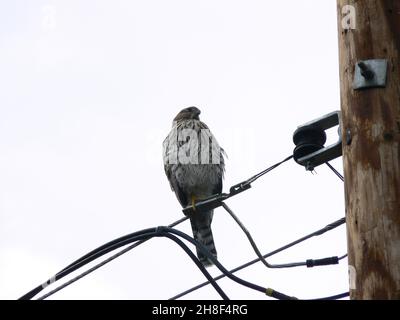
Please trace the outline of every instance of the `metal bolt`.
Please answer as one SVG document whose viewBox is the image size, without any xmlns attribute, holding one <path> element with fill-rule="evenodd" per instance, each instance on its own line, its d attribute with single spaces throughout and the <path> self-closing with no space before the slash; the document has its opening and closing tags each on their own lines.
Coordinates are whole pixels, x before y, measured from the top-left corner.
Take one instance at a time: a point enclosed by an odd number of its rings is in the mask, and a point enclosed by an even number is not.
<svg viewBox="0 0 400 320">
<path fill-rule="evenodd" d="M 351 131 L 349 128 L 346 132 L 346 144 L 349 145 L 350 145 L 352 141 Z"/>
<path fill-rule="evenodd" d="M 305 166 L 305 168 L 308 172 L 309 171 L 313 172 L 314 171 L 314 167 L 312 163 L 309 161 L 308 161 Z"/>
<path fill-rule="evenodd" d="M 374 76 L 374 72 L 362 61 L 358 63 L 358 65 L 361 70 L 361 75 L 367 80 L 371 80 Z"/>
</svg>

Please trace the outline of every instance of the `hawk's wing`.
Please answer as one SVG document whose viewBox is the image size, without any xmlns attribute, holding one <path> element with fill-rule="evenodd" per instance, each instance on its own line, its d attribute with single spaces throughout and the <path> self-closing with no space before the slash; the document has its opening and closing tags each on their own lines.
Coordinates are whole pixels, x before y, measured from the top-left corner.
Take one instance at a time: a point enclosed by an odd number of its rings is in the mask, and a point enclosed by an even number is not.
<svg viewBox="0 0 400 320">
<path fill-rule="evenodd" d="M 169 148 L 169 142 L 171 138 L 170 136 L 167 136 L 163 143 L 163 150 L 164 166 L 164 170 L 168 180 L 170 184 L 171 189 L 176 195 L 178 200 L 183 207 L 185 207 L 188 205 L 187 201 L 187 197 L 182 188 L 180 187 L 178 182 L 175 176 L 174 172 L 176 168 L 177 164 L 170 164 L 169 161 L 169 155 L 171 151 Z"/>
</svg>

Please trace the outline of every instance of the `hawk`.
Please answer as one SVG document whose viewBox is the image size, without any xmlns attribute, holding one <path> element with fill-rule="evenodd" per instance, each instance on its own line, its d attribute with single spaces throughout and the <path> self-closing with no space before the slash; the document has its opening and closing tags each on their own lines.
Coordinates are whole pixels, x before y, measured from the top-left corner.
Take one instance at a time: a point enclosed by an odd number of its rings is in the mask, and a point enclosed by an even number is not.
<svg viewBox="0 0 400 320">
<path fill-rule="evenodd" d="M 164 169 L 172 190 L 183 208 L 193 204 L 197 201 L 222 192 L 222 182 L 225 168 L 224 159 L 224 150 L 220 148 L 216 140 L 205 123 L 201 122 L 199 118 L 200 110 L 195 107 L 189 107 L 180 111 L 173 120 L 172 130 L 163 142 L 163 147 Z M 211 229 L 211 224 L 213 216 L 213 210 L 207 211 L 196 211 L 190 216 L 190 220 L 194 238 L 205 246 L 216 259 L 217 254 Z M 197 256 L 204 266 L 209 266 L 214 264 L 197 248 Z"/>
</svg>

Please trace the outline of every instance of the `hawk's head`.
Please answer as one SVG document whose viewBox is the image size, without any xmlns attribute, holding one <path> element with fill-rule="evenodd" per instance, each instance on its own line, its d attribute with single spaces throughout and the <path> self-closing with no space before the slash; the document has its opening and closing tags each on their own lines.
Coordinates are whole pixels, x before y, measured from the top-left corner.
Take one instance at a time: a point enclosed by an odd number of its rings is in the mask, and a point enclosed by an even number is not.
<svg viewBox="0 0 400 320">
<path fill-rule="evenodd" d="M 174 119 L 174 121 L 191 120 L 199 120 L 199 116 L 201 112 L 197 107 L 192 106 L 184 109 L 180 111 Z"/>
</svg>

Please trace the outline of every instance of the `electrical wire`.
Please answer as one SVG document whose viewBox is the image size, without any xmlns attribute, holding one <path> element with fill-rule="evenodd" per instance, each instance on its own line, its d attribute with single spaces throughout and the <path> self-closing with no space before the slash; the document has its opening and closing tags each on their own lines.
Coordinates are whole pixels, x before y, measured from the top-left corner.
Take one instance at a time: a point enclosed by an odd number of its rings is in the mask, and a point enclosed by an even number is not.
<svg viewBox="0 0 400 320">
<path fill-rule="evenodd" d="M 289 268 L 303 266 L 311 267 L 318 266 L 333 264 L 337 264 L 340 259 L 336 256 L 327 258 L 319 259 L 309 259 L 303 262 L 298 262 L 282 264 L 271 264 L 266 261 L 263 257 L 251 234 L 243 224 L 240 220 L 229 207 L 226 203 L 222 202 L 222 206 L 231 216 L 240 227 L 245 234 L 249 241 L 254 251 L 258 257 L 261 262 L 268 268 Z"/>
<path fill-rule="evenodd" d="M 271 297 L 281 300 L 298 300 L 298 298 L 286 295 L 279 292 L 273 289 L 269 288 L 265 288 L 254 284 L 240 278 L 236 276 L 230 271 L 223 267 L 218 261 L 207 249 L 202 243 L 198 242 L 186 234 L 181 231 L 171 228 L 166 227 L 166 228 L 161 227 L 166 231 L 180 236 L 193 244 L 203 252 L 215 265 L 219 269 L 229 278 L 234 281 L 242 285 L 254 290 L 262 292 Z M 348 292 L 329 297 L 319 298 L 312 300 L 327 300 L 338 299 L 344 297 L 349 294 Z"/>
<path fill-rule="evenodd" d="M 344 182 L 344 178 L 343 175 L 342 175 L 328 162 L 326 162 L 326 165 L 338 176 L 340 180 Z"/>
<path fill-rule="evenodd" d="M 136 241 L 143 241 L 143 239 L 147 240 L 150 238 L 161 236 L 169 238 L 178 244 L 189 256 L 192 260 L 211 283 L 222 298 L 224 300 L 229 300 L 228 296 L 224 292 L 215 281 L 213 281 L 212 277 L 203 265 L 189 248 L 179 239 L 177 237 L 161 231 L 165 227 L 154 228 L 155 231 L 152 233 L 146 233 L 142 235 L 136 235 L 129 239 L 129 242 Z M 50 296 L 60 290 L 65 288 L 65 283 L 57 288 L 50 292 L 37 299 L 42 300 Z M 117 246 L 125 244 L 121 243 Z M 124 242 L 128 240 L 122 240 Z M 114 244 L 115 247 L 118 244 Z"/>
<path fill-rule="evenodd" d="M 64 276 L 75 270 L 77 265 L 78 267 L 82 261 L 92 261 L 90 257 L 96 253 L 92 251 L 72 263 L 41 285 L 35 288 L 20 298 L 21 299 L 30 299 L 41 291 L 50 284 L 59 279 L 60 279 L 60 274 Z M 294 156 L 290 156 L 275 164 L 245 181 L 230 188 L 230 194 L 226 195 L 220 194 L 221 200 L 224 196 L 226 198 L 237 194 L 249 188 L 250 188 L 250 183 L 254 181 L 263 175 L 269 172 L 277 167 L 283 163 L 291 159 Z M 92 272 L 123 254 L 136 247 L 146 241 L 146 239 L 134 244 L 95 266 L 86 271 L 86 272 L 75 279 L 71 280 L 70 284 Z M 170 225 L 172 227 L 186 220 L 188 218 L 185 217 Z M 101 248 L 97 248 L 96 250 L 101 250 Z M 107 244 L 103 246 L 110 245 Z"/>
<path fill-rule="evenodd" d="M 93 268 L 91 268 L 53 290 L 46 294 L 38 298 L 38 300 L 42 300 L 52 295 L 68 286 L 74 282 L 80 279 L 84 276 L 91 272 Z M 217 291 L 217 292 L 221 289 L 215 285 L 215 282 L 209 274 L 202 271 Z M 279 297 L 282 299 L 292 299 L 292 297 L 289 297 L 271 289 L 274 293 L 275 297 Z M 151 234 L 146 234 L 142 235 L 140 240 L 133 244 L 137 244 L 139 242 L 143 243 L 145 241 L 149 239 L 147 237 L 144 241 L 142 238 L 144 237 L 157 236 L 157 234 L 153 234 L 149 233 Z M 197 259 L 193 259 L 193 257 L 196 258 L 192 252 L 188 253 L 183 247 L 187 254 L 191 255 L 192 260 L 197 264 L 200 269 L 202 265 Z M 179 235 L 184 237 L 186 240 L 193 239 L 185 234 L 179 231 Z M 229 272 L 221 265 L 219 265 L 220 270 L 224 272 L 226 276 Z M 109 261 L 110 258 L 95 266 L 97 268 Z M 79 263 L 88 263 L 83 259 L 76 260 L 81 262 Z M 113 246 L 117 245 L 118 247 L 122 244 L 117 244 L 113 240 Z M 223 297 L 224 293 L 219 293 L 224 300 L 227 297 Z M 340 260 L 347 256 L 347 254 L 339 258 Z M 164 227 L 159 227 L 159 230 L 166 228 Z M 137 240 L 137 238 L 131 239 L 129 241 Z M 261 291 L 259 286 L 256 290 Z M 68 270 L 69 269 L 65 268 L 64 272 Z M 220 262 L 213 261 L 217 264 Z M 206 251 L 208 249 L 202 248 Z M 179 223 L 173 223 L 176 225 Z M 126 237 L 122 237 L 123 240 Z M 118 253 L 120 255 L 122 251 Z M 112 257 L 116 258 L 115 255 Z M 130 245 L 127 249 L 131 247 Z M 209 259 L 213 259 L 212 257 Z"/>
<path fill-rule="evenodd" d="M 75 261 L 63 269 L 58 273 L 44 283 L 38 286 L 23 296 L 18 299 L 23 300 L 31 299 L 49 285 L 67 275 L 75 270 L 76 265 L 85 260 L 89 258 L 91 254 L 96 253 L 95 251 L 105 246 L 105 244 L 99 248 L 85 255 L 79 259 Z M 133 244 L 122 250 L 121 251 L 89 269 L 85 272 L 77 277 L 67 282 L 64 287 L 65 287 L 80 279 L 101 267 L 134 248 L 148 240 L 144 239 Z M 169 227 L 173 227 L 178 225 L 188 219 L 188 217 L 184 217 L 170 224 Z M 88 262 L 92 261 L 93 259 L 89 261 Z"/>
<path fill-rule="evenodd" d="M 98 248 L 103 248 L 97 252 L 96 255 L 92 256 L 91 259 L 80 259 L 80 262 L 74 267 L 78 268 L 84 265 L 97 258 L 97 255 L 102 255 L 106 253 L 129 243 L 136 241 L 148 240 L 150 238 L 157 236 L 164 236 L 169 237 L 162 232 L 163 228 L 169 228 L 167 227 L 156 227 L 158 228 L 147 229 L 139 231 L 117 239 L 113 241 L 109 242 L 109 246 L 106 248 L 100 247 Z M 190 249 L 186 245 L 178 243 L 185 251 L 191 258 L 196 264 L 202 272 L 211 283 L 224 300 L 229 299 L 215 281 L 213 281 L 212 277 L 201 263 Z M 48 293 L 38 299 L 41 300 L 46 298 L 58 291 L 66 287 L 68 285 L 64 284 L 63 285 Z M 66 275 L 65 273 L 70 273 L 72 268 L 64 270 L 57 274 L 55 280 L 60 279 Z M 174 238 L 173 240 L 176 242 Z M 20 298 L 23 299 L 24 297 Z"/>
<path fill-rule="evenodd" d="M 212 284 L 223 300 L 229 300 L 228 296 L 227 296 L 217 283 L 216 281 L 213 281 L 213 279 L 209 272 L 207 271 L 205 267 L 191 250 L 177 237 L 168 233 L 163 233 L 163 237 L 164 236 L 172 240 L 180 246 L 190 257 L 195 263 L 197 266 L 199 268 L 209 281 L 212 281 Z M 208 250 L 204 248 L 207 253 L 209 251 Z M 210 256 L 212 256 L 211 253 Z"/>
<path fill-rule="evenodd" d="M 222 266 L 209 252 L 203 245 L 181 231 L 167 227 L 158 227 L 156 228 L 151 228 L 132 233 L 109 242 L 109 243 L 98 248 L 92 251 L 93 254 L 89 257 L 77 259 L 78 263 L 74 263 L 74 267 L 65 268 L 62 272 L 58 273 L 54 279 L 55 281 L 65 276 L 65 275 L 82 266 L 102 255 L 134 241 L 143 240 L 147 240 L 152 237 L 157 236 L 164 236 L 168 232 L 178 235 L 195 245 L 206 254 L 222 272 L 224 275 L 237 282 L 252 289 L 265 293 L 270 296 L 279 299 L 296 299 L 269 288 L 268 289 L 251 283 L 233 275 L 233 274 Z M 335 227 L 338 223 L 337 222 L 327 226 L 324 228 L 315 232 L 314 234 L 321 234 Z M 216 287 L 216 281 L 206 275 L 210 282 Z M 44 298 L 61 289 L 60 287 L 58 290 L 52 290 L 54 291 L 40 298 Z M 27 299 L 26 295 L 20 299 Z M 195 257 L 193 253 L 191 254 Z"/>
<path fill-rule="evenodd" d="M 287 266 L 285 265 L 273 265 L 268 263 L 262 255 L 257 246 L 250 233 L 240 220 L 228 206 L 227 204 L 223 202 L 222 206 L 231 216 L 240 227 L 245 234 L 249 241 L 253 249 L 261 262 L 268 268 L 283 268 Z M 303 264 L 299 264 L 296 263 L 294 264 L 289 265 L 294 267 L 302 265 Z"/>
<path fill-rule="evenodd" d="M 294 157 L 292 155 L 273 165 L 259 173 L 246 180 L 234 185 L 229 188 L 229 193 L 222 193 L 214 195 L 196 202 L 192 205 L 187 206 L 182 210 L 185 215 L 189 215 L 193 214 L 197 211 L 208 211 L 216 208 L 223 205 L 222 204 L 223 201 L 251 188 L 251 183 L 267 173 L 271 171 L 285 162 L 286 162 Z"/>
<path fill-rule="evenodd" d="M 181 231 L 172 228 L 160 226 L 160 227 L 147 229 L 135 232 L 111 241 L 107 244 L 92 251 L 95 252 L 90 258 L 78 259 L 80 261 L 72 268 L 68 268 L 56 275 L 55 280 L 57 280 L 63 277 L 73 269 L 78 268 L 88 263 L 99 255 L 101 255 L 134 241 L 138 241 L 155 237 L 167 237 L 174 241 L 181 246 L 197 265 L 203 273 L 213 285 L 220 294 L 223 299 L 228 299 L 228 298 L 219 287 L 190 249 L 180 241 L 178 241 L 171 234 L 177 235 L 192 243 L 206 255 L 227 277 L 236 282 L 251 289 L 261 292 L 277 299 L 296 299 L 269 288 L 268 289 L 252 283 L 233 275 L 225 268 L 218 261 L 207 249 L 204 245 L 200 243 Z M 39 298 L 43 299 L 60 290 L 60 287 Z M 65 288 L 64 284 L 61 288 Z"/>
<path fill-rule="evenodd" d="M 165 228 L 165 230 L 171 233 L 178 235 L 188 241 L 195 245 L 196 247 L 200 248 L 214 264 L 224 274 L 229 278 L 234 281 L 242 285 L 254 290 L 259 291 L 277 299 L 284 300 L 292 300 L 297 298 L 286 295 L 279 292 L 270 288 L 265 288 L 261 286 L 251 283 L 238 277 L 234 275 L 223 266 L 207 249 L 202 243 L 198 242 L 191 237 L 181 231 L 171 228 Z"/>
<path fill-rule="evenodd" d="M 77 260 L 69 266 L 63 269 L 44 283 L 38 286 L 21 297 L 20 296 L 19 300 L 27 300 L 32 298 L 40 292 L 49 285 L 59 280 L 67 275 L 83 266 L 101 256 L 115 249 L 116 246 L 122 246 L 129 243 L 129 238 L 137 236 L 142 236 L 141 239 L 146 239 L 150 237 L 154 232 L 154 228 L 142 230 L 114 240 L 92 251 L 90 255 L 86 255 Z"/>
<path fill-rule="evenodd" d="M 197 258 L 191 250 L 180 240 L 176 237 L 172 235 L 166 233 L 161 234 L 157 227 L 155 233 L 150 237 L 164 236 L 172 240 L 178 244 L 189 256 L 196 265 L 202 272 L 211 283 L 215 289 L 219 294 L 223 300 L 229 300 L 228 296 L 224 292 L 215 281 L 213 281 L 212 277 L 203 265 Z M 37 300 L 43 300 L 57 292 L 66 287 L 66 283 L 57 288 L 42 296 Z M 145 240 L 149 240 L 146 234 L 142 236 L 137 236 L 129 240 L 133 241 L 137 240 L 142 242 L 141 238 L 145 238 Z M 78 276 L 81 278 L 81 275 Z"/>
<path fill-rule="evenodd" d="M 265 261 L 266 256 L 262 256 L 250 234 L 240 221 L 222 200 L 225 195 L 225 199 L 249 188 L 251 183 L 293 157 L 294 156 L 290 156 L 254 176 L 242 183 L 231 187 L 229 195 L 221 194 L 219 199 L 220 203 L 232 216 L 246 234 L 259 258 L 247 264 L 229 271 L 222 266 L 208 251 L 205 247 L 186 234 L 178 230 L 170 228 L 186 220 L 189 217 L 185 217 L 170 225 L 170 227 L 160 227 L 147 229 L 132 233 L 109 242 L 90 252 L 74 262 L 62 270 L 46 282 L 32 290 L 19 299 L 30 299 L 47 286 L 92 261 L 105 254 L 130 243 L 136 242 L 131 245 L 98 264 L 52 291 L 39 298 L 43 299 L 51 295 L 78 280 L 116 258 L 153 237 L 158 236 L 163 236 L 169 238 L 177 243 L 189 255 L 206 277 L 209 280 L 198 287 L 211 283 L 223 299 L 229 299 L 216 282 L 219 279 L 226 276 L 232 280 L 252 289 L 262 292 L 277 299 L 296 299 L 298 298 L 288 296 L 270 288 L 265 288 L 249 282 L 233 275 L 233 273 L 254 263 L 260 260 L 271 267 L 288 267 L 304 265 L 311 261 L 313 266 L 326 264 L 327 260 L 334 258 L 338 261 L 346 256 L 345 254 L 342 258 L 335 257 L 313 260 L 309 260 L 305 263 L 296 263 L 281 265 L 270 265 Z M 221 271 L 223 275 L 219 277 L 213 278 L 211 276 L 189 248 L 178 238 L 169 233 L 174 233 L 195 245 L 203 251 L 214 263 Z M 275 253 L 286 249 L 313 236 L 322 234 L 341 224 L 335 225 L 341 220 L 298 240 L 275 251 Z M 182 294 L 171 298 L 172 300 L 196 289 L 188 290 Z M 339 173 L 327 163 L 330 168 L 340 177 Z M 320 260 L 326 260 L 322 264 Z"/>
<path fill-rule="evenodd" d="M 167 227 L 156 227 L 153 232 L 149 232 L 149 229 L 137 232 L 127 236 L 122 237 L 110 242 L 108 248 L 99 247 L 102 249 L 96 254 L 102 254 L 103 252 L 107 252 L 111 250 L 115 247 L 120 247 L 128 242 L 146 239 L 156 236 L 168 237 L 178 243 L 199 267 L 223 298 L 228 299 L 227 297 L 219 287 L 190 249 L 189 249 L 178 239 L 168 233 L 172 233 L 181 237 L 198 247 L 224 274 L 232 280 L 242 285 L 269 295 L 272 297 L 279 299 L 295 299 L 275 290 L 265 288 L 242 279 L 229 273 L 218 261 L 203 245 L 181 231 Z M 60 287 L 38 299 L 43 299 L 62 289 Z M 88 259 L 78 259 L 81 261 L 77 264 L 86 264 Z M 63 289 L 66 286 L 62 286 Z M 67 271 L 71 269 L 66 269 Z"/>
<path fill-rule="evenodd" d="M 120 252 L 109 258 L 103 265 L 113 260 L 119 256 L 142 244 L 148 240 L 145 239 L 140 241 L 139 241 L 124 249 Z M 75 261 L 68 266 L 62 270 L 62 272 L 74 267 L 75 265 L 84 260 L 89 258 L 89 257 L 96 252 L 93 251 L 99 250 L 101 247 L 100 247 L 91 252 L 90 252 L 79 259 Z M 173 227 L 178 225 L 185 221 L 190 217 L 184 217 L 168 225 L 169 227 Z M 94 268 L 97 266 L 94 266 L 92 271 L 96 270 L 98 268 Z M 108 245 L 109 244 L 105 244 L 103 247 Z"/>
<path fill-rule="evenodd" d="M 118 238 L 94 250 L 92 255 L 89 257 L 78 259 L 73 267 L 66 268 L 55 276 L 55 281 L 63 277 L 75 269 L 79 268 L 100 256 L 122 246 L 134 241 L 147 240 L 152 237 L 159 236 L 167 237 L 175 241 L 169 233 L 175 234 L 181 237 L 195 245 L 207 255 L 220 270 L 228 277 L 234 281 L 249 288 L 265 293 L 268 292 L 268 294 L 274 297 L 282 299 L 292 299 L 292 298 L 276 291 L 272 290 L 269 291 L 265 288 L 249 282 L 238 277 L 230 274 L 203 245 L 181 231 L 167 227 L 158 227 L 143 230 Z M 224 299 L 228 299 L 216 283 L 190 249 L 184 251 L 186 251 L 196 263 L 200 269 Z M 39 299 L 43 299 L 60 290 L 66 286 L 62 284 L 62 286 L 43 296 Z M 20 299 L 28 299 L 27 294 Z M 180 242 L 178 244 L 185 249 Z"/>
<path fill-rule="evenodd" d="M 259 178 L 269 172 L 276 168 L 282 164 L 293 158 L 293 155 L 292 155 L 290 156 L 289 156 L 283 160 L 275 164 L 259 173 L 253 176 L 244 182 L 247 184 L 251 184 L 252 183 Z"/>
<path fill-rule="evenodd" d="M 331 223 L 320 229 L 307 235 L 292 242 L 279 248 L 264 255 L 263 256 L 264 259 L 274 255 L 296 245 L 309 239 L 315 236 L 319 236 L 345 223 L 345 217 Z M 175 300 L 184 296 L 209 284 L 208 282 L 204 282 L 176 295 L 168 300 Z M 233 274 L 234 273 L 250 266 L 260 261 L 260 259 L 258 258 L 230 270 L 229 272 Z M 225 277 L 224 273 L 214 278 L 215 282 Z"/>
</svg>

